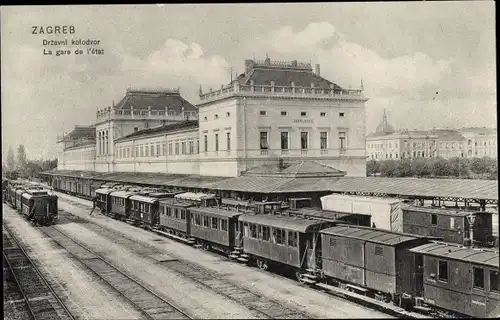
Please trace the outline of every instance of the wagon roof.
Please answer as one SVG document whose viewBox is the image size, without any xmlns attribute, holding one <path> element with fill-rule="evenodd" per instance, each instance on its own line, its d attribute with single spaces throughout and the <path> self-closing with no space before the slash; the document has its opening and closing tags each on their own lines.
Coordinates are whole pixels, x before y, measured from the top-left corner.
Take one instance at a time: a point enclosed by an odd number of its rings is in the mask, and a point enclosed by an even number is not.
<svg viewBox="0 0 500 320">
<path fill-rule="evenodd" d="M 193 213 L 208 214 L 218 216 L 228 217 L 229 218 L 241 215 L 243 213 L 233 210 L 228 210 L 216 208 L 208 207 L 199 207 L 195 208 L 191 208 L 190 211 Z"/>
<path fill-rule="evenodd" d="M 420 237 L 408 234 L 394 232 L 386 230 L 365 227 L 342 225 L 337 226 L 322 230 L 321 233 L 330 235 L 346 237 L 361 240 L 393 246 L 409 241 L 411 241 L 423 237 Z"/>
<path fill-rule="evenodd" d="M 135 193 L 127 191 L 120 190 L 116 191 L 117 190 L 112 190 L 111 195 L 114 197 L 126 198 L 135 194 Z"/>
<path fill-rule="evenodd" d="M 230 198 L 222 198 L 221 200 L 222 204 L 232 205 L 237 206 L 235 205 L 244 206 L 255 206 L 255 204 L 245 200 L 238 200 Z"/>
<path fill-rule="evenodd" d="M 482 249 L 477 249 L 459 246 L 460 245 L 438 242 L 433 242 L 410 249 L 411 253 L 412 252 L 439 257 L 485 265 L 497 268 L 499 268 L 499 252 L 497 251 Z"/>
<path fill-rule="evenodd" d="M 458 210 L 450 208 L 428 207 L 422 207 L 406 205 L 401 209 L 405 210 L 422 212 L 429 213 L 444 215 L 457 216 L 468 216 L 472 214 L 490 214 L 492 213 L 478 211 L 474 211 Z"/>
<path fill-rule="evenodd" d="M 328 210 L 324 210 L 320 208 L 316 208 L 312 207 L 313 208 L 306 208 L 292 209 L 290 210 L 290 214 L 302 216 L 306 216 L 311 218 L 335 221 L 343 217 L 349 216 L 353 215 L 349 213 L 344 213 L 333 211 Z"/>
<path fill-rule="evenodd" d="M 101 188 L 99 189 L 98 189 L 94 192 L 98 193 L 103 194 L 108 194 L 114 191 L 116 191 L 115 189 Z"/>
<path fill-rule="evenodd" d="M 173 206 L 182 207 L 191 207 L 197 205 L 192 202 L 187 200 L 182 199 L 170 198 L 165 198 L 167 199 L 162 199 L 159 201 L 160 203 L 161 204 Z"/>
<path fill-rule="evenodd" d="M 184 199 L 186 199 L 198 201 L 205 199 L 210 199 L 215 198 L 215 194 L 196 193 L 190 192 L 185 192 L 183 193 L 182 193 L 175 195 L 175 198 Z"/>
<path fill-rule="evenodd" d="M 285 229 L 305 233 L 309 232 L 311 228 L 324 224 L 325 222 L 319 220 L 305 219 L 297 217 L 266 215 L 261 214 L 255 215 L 247 214 L 249 215 L 241 215 L 239 218 L 240 221 L 245 222 L 254 223 L 262 225 Z"/>
<path fill-rule="evenodd" d="M 143 202 L 149 203 L 153 203 L 159 200 L 157 198 L 153 198 L 145 196 L 138 195 L 134 195 L 129 198 L 131 200 L 133 200 Z"/>
</svg>

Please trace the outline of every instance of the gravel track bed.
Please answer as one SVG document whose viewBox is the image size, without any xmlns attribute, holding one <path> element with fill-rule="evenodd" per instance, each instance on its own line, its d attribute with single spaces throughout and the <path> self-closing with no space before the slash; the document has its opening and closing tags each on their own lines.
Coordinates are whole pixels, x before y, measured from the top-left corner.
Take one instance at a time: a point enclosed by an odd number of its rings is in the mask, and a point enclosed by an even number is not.
<svg viewBox="0 0 500 320">
<path fill-rule="evenodd" d="M 52 240 L 47 238 L 42 232 L 28 222 L 20 214 L 4 204 L 3 209 L 3 222 L 8 228 L 14 238 L 18 241 L 48 284 L 66 307 L 75 319 L 140 319 L 144 318 L 140 313 L 100 279 L 88 271 L 86 267 L 69 255 L 65 250 L 61 250 Z"/>
<path fill-rule="evenodd" d="M 152 319 L 190 319 L 187 315 L 180 311 L 170 303 L 165 301 L 149 290 L 144 287 L 140 284 L 96 255 L 53 227 L 42 227 L 41 230 L 79 260 L 86 266 L 113 288 L 119 292 L 135 306 L 144 313 L 147 318 Z"/>
</svg>

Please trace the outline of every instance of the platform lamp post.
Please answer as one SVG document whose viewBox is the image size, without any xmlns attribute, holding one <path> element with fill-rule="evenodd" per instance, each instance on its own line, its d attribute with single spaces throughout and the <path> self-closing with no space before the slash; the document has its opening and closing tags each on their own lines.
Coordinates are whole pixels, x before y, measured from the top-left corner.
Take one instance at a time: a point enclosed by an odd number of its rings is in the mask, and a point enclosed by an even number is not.
<svg viewBox="0 0 500 320">
<path fill-rule="evenodd" d="M 475 215 L 471 213 L 471 214 L 467 216 L 467 218 L 469 225 L 469 233 L 470 243 L 470 247 L 473 247 L 473 235 L 474 229 Z"/>
</svg>

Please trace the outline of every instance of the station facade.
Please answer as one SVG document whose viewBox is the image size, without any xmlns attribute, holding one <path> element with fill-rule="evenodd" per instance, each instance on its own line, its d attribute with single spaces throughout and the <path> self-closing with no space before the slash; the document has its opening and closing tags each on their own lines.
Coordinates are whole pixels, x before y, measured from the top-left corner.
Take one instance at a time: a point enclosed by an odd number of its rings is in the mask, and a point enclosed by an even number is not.
<svg viewBox="0 0 500 320">
<path fill-rule="evenodd" d="M 284 162 L 311 161 L 345 172 L 347 176 L 366 176 L 365 135 L 365 103 L 368 99 L 364 97 L 362 85 L 360 89 L 345 89 L 321 76 L 319 64 L 313 72 L 311 64 L 294 61 L 288 62 L 273 62 L 267 58 L 263 61 L 245 60 L 245 71 L 234 80 L 217 90 L 199 91 L 199 101 L 196 106 L 184 99 L 178 90 L 150 89 L 129 89 L 123 99 L 116 105 L 98 111 L 95 124 L 86 135 L 76 129 L 59 140 L 64 145 L 59 156 L 58 170 L 80 170 L 102 172 L 152 172 L 227 177 L 239 177 L 241 173 L 256 167 Z"/>
</svg>

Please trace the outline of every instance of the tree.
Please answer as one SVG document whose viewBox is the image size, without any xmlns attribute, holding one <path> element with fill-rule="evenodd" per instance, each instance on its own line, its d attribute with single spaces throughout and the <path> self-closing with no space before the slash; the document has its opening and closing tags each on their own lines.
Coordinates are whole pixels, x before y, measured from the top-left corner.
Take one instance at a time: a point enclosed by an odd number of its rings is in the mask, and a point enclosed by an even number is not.
<svg viewBox="0 0 500 320">
<path fill-rule="evenodd" d="M 467 178 L 471 175 L 470 174 L 468 166 L 468 163 L 466 159 L 462 159 L 457 157 L 449 159 L 450 170 L 450 174 L 457 177 L 462 178 Z"/>
<path fill-rule="evenodd" d="M 37 163 L 32 161 L 28 161 L 28 162 L 26 165 L 26 173 L 29 177 L 33 177 L 37 175 L 38 173 L 42 171 L 42 167 L 38 164 Z"/>
<path fill-rule="evenodd" d="M 442 158 L 437 158 L 434 162 L 432 166 L 432 174 L 439 177 L 448 176 L 451 174 L 450 166 L 447 160 L 446 160 Z"/>
<path fill-rule="evenodd" d="M 401 176 L 401 172 L 399 171 L 398 164 L 396 161 L 392 160 L 388 160 L 381 163 L 380 170 L 381 176 L 388 177 L 399 177 Z"/>
<path fill-rule="evenodd" d="M 411 161 L 407 159 L 401 159 L 398 163 L 398 171 L 400 172 L 401 176 L 402 177 L 406 177 L 413 176 L 413 172 L 412 168 Z"/>
<path fill-rule="evenodd" d="M 419 159 L 415 159 L 411 164 L 412 170 L 413 175 L 415 175 L 419 177 L 427 176 L 431 174 L 432 170 L 432 165 L 428 159 L 424 159 L 420 158 Z"/>
<path fill-rule="evenodd" d="M 380 163 L 374 160 L 371 160 L 367 162 L 366 171 L 367 169 L 367 176 L 375 175 L 375 174 L 380 172 Z"/>
<path fill-rule="evenodd" d="M 17 155 L 18 168 L 19 170 L 24 172 L 26 170 L 27 160 L 26 151 L 24 145 L 19 145 L 17 152 L 18 152 Z"/>
<path fill-rule="evenodd" d="M 14 171 L 15 169 L 15 164 L 14 153 L 12 147 L 13 146 L 9 146 L 7 157 L 7 170 L 10 171 Z"/>
</svg>

